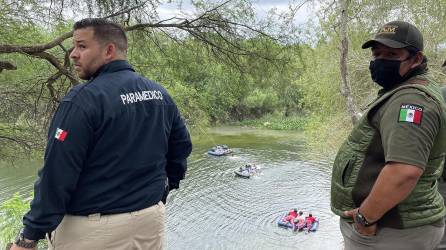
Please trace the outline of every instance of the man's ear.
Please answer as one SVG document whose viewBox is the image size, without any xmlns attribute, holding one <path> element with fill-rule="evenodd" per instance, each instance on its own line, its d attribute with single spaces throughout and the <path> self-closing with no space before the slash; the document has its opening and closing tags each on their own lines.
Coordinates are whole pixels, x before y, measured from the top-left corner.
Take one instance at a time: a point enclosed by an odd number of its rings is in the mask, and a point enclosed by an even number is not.
<svg viewBox="0 0 446 250">
<path fill-rule="evenodd" d="M 105 57 L 107 61 L 110 61 L 115 59 L 116 57 L 116 48 L 115 44 L 111 43 L 108 43 L 106 46 Z"/>
<path fill-rule="evenodd" d="M 417 67 L 423 63 L 424 57 L 423 53 L 420 51 L 419 51 L 414 55 L 413 60 L 413 64 L 411 65 L 411 69 L 412 69 Z"/>
</svg>

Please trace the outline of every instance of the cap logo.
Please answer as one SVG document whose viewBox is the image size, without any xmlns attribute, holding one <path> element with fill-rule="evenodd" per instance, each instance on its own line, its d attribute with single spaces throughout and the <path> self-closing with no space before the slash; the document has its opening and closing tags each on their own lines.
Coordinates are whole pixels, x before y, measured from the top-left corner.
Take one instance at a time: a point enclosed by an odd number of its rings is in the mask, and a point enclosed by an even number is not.
<svg viewBox="0 0 446 250">
<path fill-rule="evenodd" d="M 398 26 L 394 25 L 386 25 L 384 26 L 380 29 L 378 33 L 395 34 L 398 28 Z"/>
</svg>

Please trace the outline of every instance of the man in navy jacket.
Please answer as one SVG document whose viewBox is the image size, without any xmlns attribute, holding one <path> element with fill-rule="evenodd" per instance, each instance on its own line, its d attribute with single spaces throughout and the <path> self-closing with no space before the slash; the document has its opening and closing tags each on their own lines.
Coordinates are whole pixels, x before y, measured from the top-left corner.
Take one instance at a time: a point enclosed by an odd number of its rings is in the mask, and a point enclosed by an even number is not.
<svg viewBox="0 0 446 250">
<path fill-rule="evenodd" d="M 165 208 L 162 200 L 169 188 L 178 188 L 180 180 L 184 178 L 187 166 L 186 159 L 191 154 L 192 146 L 188 131 L 174 102 L 165 89 L 159 85 L 137 74 L 126 60 L 127 40 L 124 30 L 119 25 L 104 19 L 88 18 L 75 23 L 73 36 L 74 48 L 70 56 L 80 78 L 89 81 L 73 87 L 61 102 L 53 118 L 49 131 L 43 167 L 35 184 L 35 192 L 30 211 L 23 217 L 24 228 L 18 236 L 12 249 L 33 249 L 37 241 L 47 235 L 50 248 L 63 249 L 161 249 L 163 244 L 165 216 Z"/>
</svg>

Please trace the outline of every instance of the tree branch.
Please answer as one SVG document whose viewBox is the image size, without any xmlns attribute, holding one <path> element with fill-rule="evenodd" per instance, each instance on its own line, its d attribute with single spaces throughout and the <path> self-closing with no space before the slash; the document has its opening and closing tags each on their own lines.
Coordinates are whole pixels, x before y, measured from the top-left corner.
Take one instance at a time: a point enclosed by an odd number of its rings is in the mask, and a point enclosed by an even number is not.
<svg viewBox="0 0 446 250">
<path fill-rule="evenodd" d="M 78 79 L 69 71 L 65 67 L 61 65 L 58 59 L 54 56 L 46 52 L 38 52 L 36 53 L 30 53 L 30 55 L 40 58 L 44 59 L 50 62 L 54 67 L 58 69 L 60 73 L 67 76 L 70 80 L 73 85 L 75 85 L 78 83 Z"/>
<path fill-rule="evenodd" d="M 7 70 L 15 70 L 18 68 L 15 65 L 9 62 L 5 61 L 0 61 L 0 74 L 4 69 Z"/>
<path fill-rule="evenodd" d="M 131 31 L 153 29 L 158 29 L 176 42 L 180 42 L 174 36 L 170 36 L 166 29 L 172 28 L 184 31 L 201 42 L 208 45 L 213 48 L 213 53 L 219 52 L 226 55 L 224 56 L 234 63 L 234 57 L 229 55 L 240 56 L 254 56 L 268 60 L 272 59 L 249 50 L 245 48 L 235 40 L 241 38 L 246 32 L 242 34 L 243 31 L 251 31 L 259 35 L 275 41 L 278 40 L 264 32 L 260 29 L 252 27 L 246 24 L 235 22 L 225 18 L 219 13 L 219 9 L 233 0 L 228 0 L 206 11 L 191 20 L 178 17 L 174 17 L 159 21 L 155 23 L 140 23 L 125 27 L 125 31 Z M 73 31 L 70 31 L 45 44 L 31 45 L 20 45 L 0 44 L 0 54 L 5 53 L 22 53 L 46 60 L 58 70 L 61 74 L 66 76 L 70 81 L 72 85 L 78 84 L 78 80 L 72 72 L 69 56 L 71 49 L 68 50 L 63 47 L 62 43 L 73 35 Z M 104 18 L 110 18 L 128 13 L 137 9 L 143 8 L 150 0 L 146 0 L 141 3 L 126 9 L 120 10 Z M 56 56 L 46 51 L 58 46 L 65 52 L 63 64 Z M 208 33 L 217 35 L 225 44 L 221 44 Z M 53 76 L 49 78 L 49 85 L 52 85 Z M 159 45 L 153 40 L 154 44 L 159 47 Z M 0 63 L 0 71 L 3 69 Z M 54 92 L 51 97 L 55 98 Z"/>
<path fill-rule="evenodd" d="M 228 3 L 232 1 L 233 0 L 228 0 L 222 3 L 223 4 L 218 5 L 215 7 L 211 9 L 206 11 L 201 15 L 194 19 L 189 22 L 192 23 L 198 20 L 204 19 L 204 17 L 213 12 L 217 10 Z"/>
<path fill-rule="evenodd" d="M 54 101 L 59 103 L 60 101 L 56 93 L 56 91 L 53 85 L 54 83 L 58 79 L 62 76 L 62 73 L 59 71 L 54 75 L 50 77 L 47 81 L 46 85 L 50 92 L 50 94 L 53 100 Z"/>
<path fill-rule="evenodd" d="M 52 41 L 48 43 L 39 45 L 30 45 L 26 46 L 20 45 L 16 45 L 0 44 L 0 53 L 24 53 L 28 54 L 41 52 L 55 47 L 59 45 L 64 41 L 69 38 L 73 36 L 73 31 L 70 31 L 58 37 Z"/>
<path fill-rule="evenodd" d="M 352 120 L 352 124 L 356 124 L 360 118 L 358 114 L 357 108 L 354 102 L 350 83 L 348 79 L 348 68 L 347 64 L 348 52 L 349 51 L 348 46 L 348 34 L 347 29 L 348 11 L 350 0 L 343 0 L 341 3 L 341 19 L 340 26 L 341 38 L 341 42 L 340 47 L 341 45 L 340 67 L 342 83 L 341 86 L 341 93 L 346 99 L 347 108 Z"/>
<path fill-rule="evenodd" d="M 31 149 L 31 146 L 24 140 L 19 139 L 7 136 L 1 135 L 0 136 L 0 140 L 8 140 L 13 142 L 24 147 L 29 150 Z"/>
<path fill-rule="evenodd" d="M 119 11 L 104 17 L 102 17 L 106 19 L 110 18 L 124 14 L 130 14 L 130 12 L 136 9 L 143 7 L 148 1 L 149 0 L 147 0 L 143 2 L 142 3 L 129 8 L 125 9 Z"/>
</svg>

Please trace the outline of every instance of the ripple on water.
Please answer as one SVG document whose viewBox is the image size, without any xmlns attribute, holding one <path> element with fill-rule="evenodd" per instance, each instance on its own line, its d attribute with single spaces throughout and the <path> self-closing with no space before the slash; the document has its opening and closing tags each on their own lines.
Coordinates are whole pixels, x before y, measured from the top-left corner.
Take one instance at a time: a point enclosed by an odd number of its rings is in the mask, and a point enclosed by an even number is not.
<svg viewBox="0 0 446 250">
<path fill-rule="evenodd" d="M 299 249 L 328 250 L 341 248 L 341 236 L 339 232 L 338 218 L 331 213 L 329 206 L 331 160 L 326 156 L 304 152 L 298 142 L 291 140 L 288 133 L 273 132 L 262 137 L 247 136 L 231 130 L 217 140 L 234 147 L 234 155 L 220 157 L 210 156 L 205 153 L 210 145 L 201 146 L 194 144 L 194 151 L 188 162 L 189 168 L 185 179 L 181 183 L 181 188 L 171 192 L 168 198 L 167 211 L 167 249 L 213 249 Z M 311 211 L 321 222 L 319 229 L 316 233 L 293 232 L 277 226 L 277 220 L 292 208 L 302 209 L 307 212 Z M 24 173 L 10 173 L 0 169 L 0 202 L 17 191 L 26 196 L 32 191 L 32 185 L 36 177 L 36 168 Z M 235 177 L 233 170 L 250 162 L 255 163 L 262 168 L 262 173 L 249 179 Z M 265 133 L 262 131 L 254 131 L 253 133 Z"/>
<path fill-rule="evenodd" d="M 297 152 L 281 149 L 276 150 L 264 149 L 252 149 L 236 148 L 233 156 L 216 157 L 206 155 L 190 164 L 186 179 L 181 183 L 181 189 L 169 196 L 168 203 L 167 232 L 168 230 L 168 249 L 302 249 L 306 248 L 317 249 L 340 249 L 340 238 L 337 219 L 330 211 L 329 206 L 330 173 L 325 166 L 330 163 L 325 159 L 319 161 L 307 161 Z M 321 226 L 317 232 L 307 234 L 277 227 L 277 220 L 292 208 L 297 208 L 320 218 Z M 250 162 L 255 163 L 261 167 L 262 173 L 249 179 L 243 179 L 234 176 L 234 170 Z M 314 154 L 310 159 L 315 159 Z"/>
<path fill-rule="evenodd" d="M 29 197 L 33 189 L 32 183 L 33 183 L 36 177 L 37 176 L 28 175 L 30 176 L 16 176 L 2 177 L 0 180 L 0 203 L 7 199 L 12 197 L 14 193 L 18 193 L 22 196 L 25 197 Z"/>
</svg>

